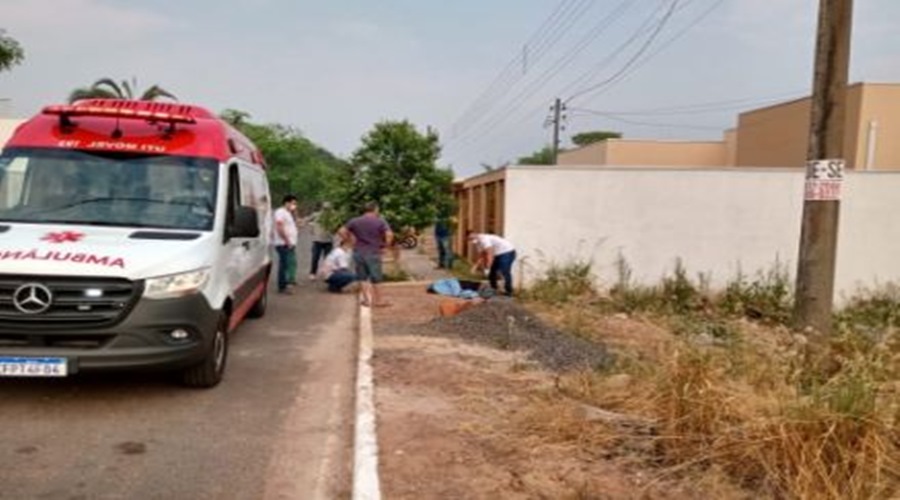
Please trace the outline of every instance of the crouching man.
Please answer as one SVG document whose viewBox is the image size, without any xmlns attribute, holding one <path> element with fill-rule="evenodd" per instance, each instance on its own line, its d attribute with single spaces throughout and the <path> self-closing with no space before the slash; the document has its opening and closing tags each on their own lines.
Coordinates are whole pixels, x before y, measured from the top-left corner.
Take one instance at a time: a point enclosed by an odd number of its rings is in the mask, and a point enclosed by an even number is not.
<svg viewBox="0 0 900 500">
<path fill-rule="evenodd" d="M 345 287 L 357 281 L 357 276 L 351 269 L 351 264 L 353 261 L 351 242 L 347 239 L 342 239 L 339 245 L 330 252 L 326 257 L 323 266 L 323 272 L 329 292 L 336 293 L 341 293 Z"/>
</svg>

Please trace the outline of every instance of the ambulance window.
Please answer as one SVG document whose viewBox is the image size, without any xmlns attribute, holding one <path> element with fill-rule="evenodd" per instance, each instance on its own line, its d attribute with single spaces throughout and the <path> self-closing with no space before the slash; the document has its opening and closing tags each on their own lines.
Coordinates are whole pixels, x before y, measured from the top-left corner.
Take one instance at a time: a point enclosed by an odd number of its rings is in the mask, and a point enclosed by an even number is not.
<svg viewBox="0 0 900 500">
<path fill-rule="evenodd" d="M 230 230 L 234 222 L 234 220 L 236 209 L 240 204 L 241 196 L 240 181 L 238 167 L 235 163 L 229 166 L 228 193 L 228 201 L 226 211 L 227 224 Z"/>
</svg>

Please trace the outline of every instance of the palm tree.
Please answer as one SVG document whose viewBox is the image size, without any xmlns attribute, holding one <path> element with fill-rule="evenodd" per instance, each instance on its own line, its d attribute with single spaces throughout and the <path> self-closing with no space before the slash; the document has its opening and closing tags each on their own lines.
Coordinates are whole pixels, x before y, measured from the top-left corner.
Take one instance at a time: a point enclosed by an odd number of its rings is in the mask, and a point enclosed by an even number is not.
<svg viewBox="0 0 900 500">
<path fill-rule="evenodd" d="M 135 78 L 132 78 L 131 82 L 124 80 L 119 84 L 110 78 L 101 78 L 88 87 L 77 88 L 70 93 L 68 100 L 71 103 L 81 99 L 102 98 L 128 100 L 146 100 L 150 101 L 157 100 L 161 98 L 168 98 L 177 101 L 177 98 L 171 93 L 157 85 L 153 85 L 140 94 L 140 97 L 136 97 L 137 82 Z"/>
</svg>

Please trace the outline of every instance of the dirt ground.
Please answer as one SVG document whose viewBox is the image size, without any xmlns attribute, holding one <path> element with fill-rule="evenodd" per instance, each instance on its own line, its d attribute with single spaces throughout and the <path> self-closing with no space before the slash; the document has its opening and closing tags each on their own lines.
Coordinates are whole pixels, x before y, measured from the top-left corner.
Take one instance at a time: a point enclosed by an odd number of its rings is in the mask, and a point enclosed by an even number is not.
<svg viewBox="0 0 900 500">
<path fill-rule="evenodd" d="M 605 354 L 602 350 L 584 356 L 584 345 L 578 344 L 537 357 L 533 351 L 545 348 L 541 342 L 511 341 L 529 335 L 539 340 L 555 333 L 546 327 L 514 326 L 535 321 L 526 317 L 512 318 L 516 305 L 486 304 L 452 318 L 438 318 L 439 297 L 425 293 L 423 285 L 386 286 L 385 294 L 393 306 L 375 311 L 375 349 L 374 364 L 381 481 L 385 499 L 561 499 L 704 498 L 707 485 L 686 485 L 660 475 L 637 454 L 622 453 L 623 445 L 607 422 L 592 417 L 592 409 L 562 396 L 556 388 L 559 370 L 574 363 L 603 364 Z M 476 338 L 480 331 L 487 340 Z"/>
</svg>

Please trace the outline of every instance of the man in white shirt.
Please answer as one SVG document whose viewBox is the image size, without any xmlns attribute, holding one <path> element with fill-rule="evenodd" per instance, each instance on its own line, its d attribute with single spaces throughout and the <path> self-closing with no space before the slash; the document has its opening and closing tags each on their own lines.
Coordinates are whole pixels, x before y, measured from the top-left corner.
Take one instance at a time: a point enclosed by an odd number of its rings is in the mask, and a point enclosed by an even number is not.
<svg viewBox="0 0 900 500">
<path fill-rule="evenodd" d="M 357 280 L 357 276 L 351 269 L 352 257 L 351 243 L 349 239 L 345 239 L 340 242 L 339 246 L 333 249 L 326 257 L 323 264 L 323 273 L 325 276 L 325 281 L 328 286 L 328 291 L 334 293 L 340 293 L 347 286 Z"/>
<path fill-rule="evenodd" d="M 284 196 L 282 205 L 274 213 L 274 242 L 279 261 L 278 266 L 277 280 L 278 292 L 288 294 L 292 293 L 290 288 L 296 283 L 296 248 L 298 237 L 298 233 L 296 221 L 294 214 L 297 208 L 297 197 L 291 194 Z"/>
<path fill-rule="evenodd" d="M 479 270 L 488 270 L 488 276 L 492 289 L 497 289 L 498 274 L 503 277 L 505 295 L 512 296 L 513 292 L 512 266 L 516 258 L 515 246 L 507 240 L 494 234 L 468 232 L 468 241 L 475 246 L 478 253 L 478 257 L 471 271 L 476 274 Z"/>
</svg>

